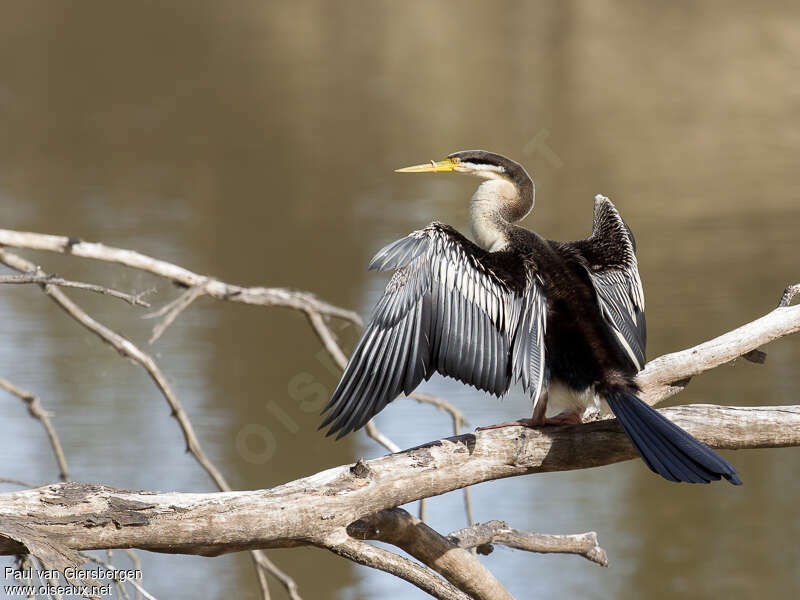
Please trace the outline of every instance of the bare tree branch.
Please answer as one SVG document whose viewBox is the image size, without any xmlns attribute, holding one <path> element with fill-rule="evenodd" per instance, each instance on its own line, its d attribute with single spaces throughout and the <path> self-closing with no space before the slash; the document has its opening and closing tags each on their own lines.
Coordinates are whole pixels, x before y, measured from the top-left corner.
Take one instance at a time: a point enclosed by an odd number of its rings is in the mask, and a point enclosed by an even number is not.
<svg viewBox="0 0 800 600">
<path fill-rule="evenodd" d="M 68 280 L 50 274 L 37 273 L 17 276 L 0 276 L 0 284 L 46 284 L 79 289 L 86 290 L 120 299 L 125 301 L 131 305 L 143 307 L 150 307 L 149 303 L 145 302 L 142 298 L 147 292 L 133 295 L 118 291 L 104 286 Z"/>
<path fill-rule="evenodd" d="M 328 540 L 323 546 L 338 555 L 360 564 L 384 571 L 410 582 L 433 597 L 442 600 L 470 600 L 470 597 L 437 576 L 428 569 L 410 560 L 390 552 L 354 539 L 345 534 L 340 534 L 336 540 Z"/>
<path fill-rule="evenodd" d="M 513 600 L 512 596 L 493 575 L 472 553 L 443 536 L 401 508 L 382 510 L 348 525 L 347 532 L 351 537 L 363 540 L 378 540 L 401 548 L 410 555 L 439 573 L 455 586 L 473 598 L 479 598 L 487 600 Z"/>
<path fill-rule="evenodd" d="M 49 417 L 51 416 L 42 408 L 38 397 L 26 391 L 19 388 L 0 376 L 0 387 L 21 400 L 26 404 L 30 415 L 41 422 L 49 439 L 52 448 L 59 468 L 59 479 L 66 482 L 69 478 L 69 471 L 61 443 Z"/>
<path fill-rule="evenodd" d="M 169 279 L 187 287 L 204 286 L 206 293 L 214 298 L 256 305 L 285 307 L 300 310 L 310 309 L 323 314 L 343 319 L 361 325 L 361 319 L 356 313 L 329 304 L 318 299 L 311 294 L 279 288 L 245 287 L 225 283 L 219 280 L 198 274 L 177 265 L 148 256 L 134 251 L 86 242 L 76 238 L 0 229 L 0 246 L 5 246 L 54 252 L 119 264 Z"/>
<path fill-rule="evenodd" d="M 164 493 L 123 491 L 95 485 L 68 483 L 0 494 L 0 554 L 18 554 L 31 543 L 37 550 L 46 540 L 63 566 L 75 549 L 138 548 L 159 552 L 212 556 L 235 551 L 305 545 L 325 546 L 331 535 L 376 512 L 485 481 L 534 473 L 590 468 L 636 458 L 637 454 L 615 419 L 577 425 L 531 429 L 514 427 L 482 431 L 437 441 L 396 454 L 334 468 L 266 490 L 206 493 Z M 766 407 L 723 407 L 708 405 L 691 405 L 660 410 L 665 416 L 714 449 L 769 448 L 800 445 L 800 406 Z M 31 550 L 45 562 L 53 562 L 50 557 Z"/>
<path fill-rule="evenodd" d="M 649 362 L 636 378 L 643 391 L 642 399 L 652 405 L 656 404 L 684 389 L 692 377 L 738 358 L 778 338 L 800 331 L 800 305 L 788 307 L 782 306 L 751 322 L 718 337 L 688 349 L 662 356 Z"/>
<path fill-rule="evenodd" d="M 605 551 L 599 546 L 596 533 L 592 532 L 569 535 L 559 535 L 525 532 L 511 528 L 504 521 L 491 521 L 454 532 L 447 537 L 451 542 L 461 548 L 479 547 L 478 552 L 482 554 L 488 554 L 492 551 L 491 544 L 500 544 L 522 550 L 540 553 L 562 553 L 577 554 L 604 567 L 608 567 L 608 559 Z"/>
</svg>

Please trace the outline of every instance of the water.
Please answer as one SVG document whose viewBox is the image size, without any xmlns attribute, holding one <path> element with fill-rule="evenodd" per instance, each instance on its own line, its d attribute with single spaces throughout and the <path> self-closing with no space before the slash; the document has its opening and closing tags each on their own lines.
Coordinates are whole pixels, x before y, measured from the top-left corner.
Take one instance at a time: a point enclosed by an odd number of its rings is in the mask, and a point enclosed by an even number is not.
<svg viewBox="0 0 800 600">
<path fill-rule="evenodd" d="M 394 175 L 391 170 L 471 147 L 489 148 L 523 161 L 537 180 L 537 206 L 525 224 L 552 239 L 575 239 L 589 232 L 593 194 L 605 193 L 615 201 L 639 239 L 639 262 L 647 298 L 650 357 L 689 346 L 764 314 L 774 306 L 786 284 L 800 280 L 796 248 L 800 209 L 797 194 L 799 11 L 792 3 L 734 4 L 485 3 L 465 1 L 458 4 L 327 2 L 285 3 L 5 3 L 0 31 L 0 221 L 5 228 L 71 235 L 131 248 L 234 283 L 294 287 L 367 314 L 385 280 L 363 268 L 377 248 L 437 218 L 467 230 L 467 201 L 475 181 L 459 177 Z M 540 556 L 499 548 L 484 561 L 519 599 L 532 595 L 598 598 L 789 597 L 800 588 L 796 478 L 800 456 L 795 449 L 724 452 L 739 469 L 746 486 L 679 486 L 657 479 L 638 461 L 586 471 L 540 475 L 484 484 L 473 489 L 477 520 L 504 519 L 517 528 L 560 533 L 596 530 L 612 562 L 607 571 L 576 557 Z M 286 310 L 250 307 L 201 298 L 150 349 L 186 407 L 209 454 L 238 490 L 266 487 L 382 451 L 360 433 L 336 444 L 321 437 L 315 407 L 292 400 L 289 383 L 300 374 L 331 390 L 336 383 L 303 316 Z M 195 491 L 214 489 L 207 476 L 186 453 L 176 424 L 148 377 L 67 318 L 33 286 L 0 288 L 0 375 L 39 395 L 61 436 L 74 478 L 128 488 Z M 757 405 L 797 403 L 799 342 L 791 338 L 772 344 L 763 367 L 740 361 L 698 378 L 673 402 Z M 254 575 L 246 554 L 210 559 L 142 553 L 146 587 L 160 598 L 256 596 Z M 273 551 L 271 557 L 298 580 L 305 599 L 422 598 L 410 585 L 311 548 Z M 16 399 L 4 396 L 0 475 L 41 483 L 58 475 L 41 428 Z M 157 286 L 160 303 L 180 293 L 169 284 L 141 273 L 66 257 L 25 252 L 50 272 L 134 291 Z M 377 424 L 403 448 L 450 434 L 449 421 L 428 407 L 400 400 L 378 416 Z M 517 391 L 502 402 L 436 377 L 424 389 L 456 402 L 474 426 L 527 415 L 530 405 Z M 141 312 L 111 299 L 70 292 L 93 315 L 145 346 L 152 322 L 139 319 Z M 428 521 L 442 533 L 464 526 L 460 494 L 431 500 Z"/>
</svg>

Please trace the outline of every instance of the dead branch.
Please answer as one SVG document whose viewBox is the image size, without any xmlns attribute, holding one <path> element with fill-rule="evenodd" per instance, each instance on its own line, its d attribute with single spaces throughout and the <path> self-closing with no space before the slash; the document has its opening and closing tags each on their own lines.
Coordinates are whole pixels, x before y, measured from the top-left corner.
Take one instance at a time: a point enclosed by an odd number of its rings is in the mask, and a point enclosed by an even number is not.
<svg viewBox="0 0 800 600">
<path fill-rule="evenodd" d="M 0 284 L 47 284 L 90 291 L 123 300 L 132 305 L 148 308 L 150 304 L 141 299 L 147 293 L 133 294 L 129 294 L 112 289 L 104 286 L 68 280 L 50 274 L 38 273 L 15 276 L 0 276 Z"/>
<path fill-rule="evenodd" d="M 365 543 L 350 537 L 344 532 L 337 535 L 321 545 L 338 555 L 360 564 L 384 571 L 403 579 L 411 583 L 439 600 L 470 600 L 470 597 L 447 582 L 440 579 L 430 570 L 410 560 L 383 549 Z"/>
<path fill-rule="evenodd" d="M 403 509 L 396 508 L 381 511 L 354 522 L 347 527 L 347 533 L 353 538 L 363 540 L 377 540 L 397 546 L 421 562 L 439 573 L 459 589 L 467 593 L 470 597 L 491 600 L 513 600 L 512 596 L 483 564 L 471 553 L 449 539 L 443 536 Z"/>
<path fill-rule="evenodd" d="M 764 316 L 720 336 L 691 348 L 659 357 L 649 362 L 636 378 L 643 392 L 642 399 L 652 405 L 656 404 L 684 389 L 692 377 L 699 374 L 734 360 L 778 338 L 800 331 L 800 305 L 790 307 L 781 305 Z"/>
<path fill-rule="evenodd" d="M 0 388 L 4 389 L 11 394 L 17 397 L 25 403 L 30 415 L 41 422 L 44 428 L 49 440 L 59 468 L 59 480 L 64 481 L 69 480 L 69 471 L 65 455 L 60 441 L 53 425 L 50 419 L 50 415 L 42 408 L 40 400 L 34 395 L 16 386 L 0 376 Z"/>
<path fill-rule="evenodd" d="M 69 483 L 0 494 L 0 554 L 17 554 L 27 550 L 39 558 L 45 567 L 63 569 L 81 562 L 76 550 L 115 548 L 139 548 L 150 551 L 214 556 L 233 551 L 312 545 L 326 548 L 355 562 L 390 572 L 411 582 L 438 598 L 468 598 L 464 592 L 435 576 L 432 570 L 352 538 L 346 531 L 352 523 L 389 508 L 484 481 L 533 473 L 586 468 L 636 458 L 636 453 L 614 419 L 578 425 L 537 429 L 512 428 L 489 430 L 446 439 L 376 459 L 338 467 L 267 490 L 197 494 L 123 491 L 96 485 Z M 712 447 L 734 449 L 800 445 L 800 406 L 743 408 L 694 405 L 661 410 L 669 418 Z M 458 588 L 472 582 L 468 574 L 461 574 Z M 433 563 L 444 571 L 445 567 L 438 559 Z M 514 541 L 522 547 L 530 540 Z"/>
<path fill-rule="evenodd" d="M 0 494 L 0 532 L 0 554 L 18 554 L 29 537 L 36 543 L 38 535 L 59 549 L 80 550 L 133 547 L 152 551 L 212 556 L 249 549 L 287 547 L 310 544 L 325 546 L 331 535 L 358 520 L 385 509 L 482 482 L 527 474 L 588 468 L 633 459 L 637 454 L 614 419 L 578 425 L 535 429 L 515 428 L 493 429 L 440 440 L 404 452 L 334 468 L 266 490 L 206 493 L 166 493 L 121 491 L 98 485 L 67 483 Z M 770 448 L 800 445 L 800 406 L 768 407 L 724 407 L 709 405 L 691 405 L 660 410 L 665 416 L 714 449 Z"/>
<path fill-rule="evenodd" d="M 279 288 L 247 287 L 229 284 L 216 279 L 198 274 L 177 265 L 136 252 L 95 243 L 85 242 L 77 238 L 41 234 L 0 229 L 0 246 L 47 251 L 118 264 L 150 273 L 168 279 L 188 288 L 202 286 L 205 293 L 215 298 L 255 305 L 285 307 L 300 310 L 311 309 L 322 314 L 343 319 L 361 325 L 361 320 L 358 314 L 321 301 L 311 294 Z"/>
<path fill-rule="evenodd" d="M 448 538 L 452 543 L 462 548 L 478 548 L 478 552 L 482 554 L 489 554 L 492 550 L 491 544 L 499 544 L 526 551 L 540 553 L 564 553 L 580 555 L 604 567 L 608 566 L 606 551 L 599 546 L 596 533 L 592 532 L 569 535 L 557 535 L 526 532 L 510 528 L 506 522 L 494 520 L 451 533 Z"/>
</svg>

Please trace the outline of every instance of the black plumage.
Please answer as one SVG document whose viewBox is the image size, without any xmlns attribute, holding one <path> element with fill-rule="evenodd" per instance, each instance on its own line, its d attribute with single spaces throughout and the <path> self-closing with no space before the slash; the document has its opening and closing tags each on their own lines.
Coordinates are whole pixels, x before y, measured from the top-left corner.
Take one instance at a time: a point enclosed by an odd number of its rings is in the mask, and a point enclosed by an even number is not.
<svg viewBox="0 0 800 600">
<path fill-rule="evenodd" d="M 500 397 L 517 381 L 533 400 L 534 418 L 516 422 L 532 426 L 545 424 L 544 411 L 549 397 L 556 393 L 569 399 L 579 417 L 595 397 L 604 398 L 648 466 L 670 481 L 707 482 L 723 477 L 735 484 L 741 483 L 733 466 L 639 399 L 635 377 L 645 362 L 646 333 L 643 292 L 636 261 L 634 237 L 609 199 L 596 196 L 591 236 L 576 242 L 551 242 L 513 223 L 523 218 L 533 206 L 534 184 L 520 164 L 483 150 L 451 154 L 446 161 L 407 170 L 469 172 L 485 179 L 471 201 L 473 228 L 481 247 L 451 227 L 437 222 L 381 249 L 370 263 L 369 269 L 395 271 L 365 330 L 327 407 L 323 426 L 338 438 L 361 427 L 400 394 L 408 394 L 436 371 Z"/>
</svg>

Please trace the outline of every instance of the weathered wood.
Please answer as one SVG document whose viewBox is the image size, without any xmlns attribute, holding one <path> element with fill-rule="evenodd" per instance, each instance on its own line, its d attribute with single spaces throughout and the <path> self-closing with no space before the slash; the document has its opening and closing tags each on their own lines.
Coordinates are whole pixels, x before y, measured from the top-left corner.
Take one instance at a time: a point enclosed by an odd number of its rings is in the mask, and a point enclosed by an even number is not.
<svg viewBox="0 0 800 600">
<path fill-rule="evenodd" d="M 743 356 L 778 338 L 800 331 L 800 305 L 795 306 L 780 306 L 760 318 L 715 338 L 688 349 L 664 355 L 649 362 L 636 378 L 642 390 L 642 399 L 652 405 L 680 392 L 686 387 L 692 377 Z"/>
<path fill-rule="evenodd" d="M 606 552 L 599 546 L 596 532 L 566 535 L 562 534 L 545 534 L 521 531 L 510 527 L 506 522 L 497 520 L 484 523 L 480 523 L 468 528 L 451 533 L 448 537 L 453 543 L 462 548 L 470 548 L 477 547 L 479 553 L 488 554 L 492 551 L 491 544 L 498 544 L 531 552 L 542 553 L 563 553 L 578 554 L 602 566 L 607 567 L 608 563 Z"/>
<path fill-rule="evenodd" d="M 485 566 L 471 553 L 440 534 L 423 522 L 402 509 L 397 508 L 380 511 L 355 522 L 347 526 L 347 533 L 353 538 L 363 540 L 368 539 L 381 541 L 397 546 L 421 562 L 438 572 L 459 589 L 467 593 L 470 597 L 491 600 L 514 600 L 511 595 Z"/>
<path fill-rule="evenodd" d="M 443 439 L 396 454 L 331 469 L 266 490 L 198 494 L 123 491 L 97 485 L 70 483 L 0 494 L 0 516 L 23 518 L 31 529 L 70 549 L 139 548 L 158 552 L 215 555 L 248 549 L 285 547 L 308 544 L 321 545 L 334 532 L 378 511 L 482 482 L 524 474 L 587 468 L 632 459 L 637 455 L 614 419 L 578 425 L 537 429 L 503 428 Z M 741 449 L 800 445 L 800 406 L 742 408 L 695 405 L 661 410 L 670 419 L 713 448 Z M 21 551 L 12 534 L 0 539 L 0 554 L 14 554 Z"/>
</svg>

